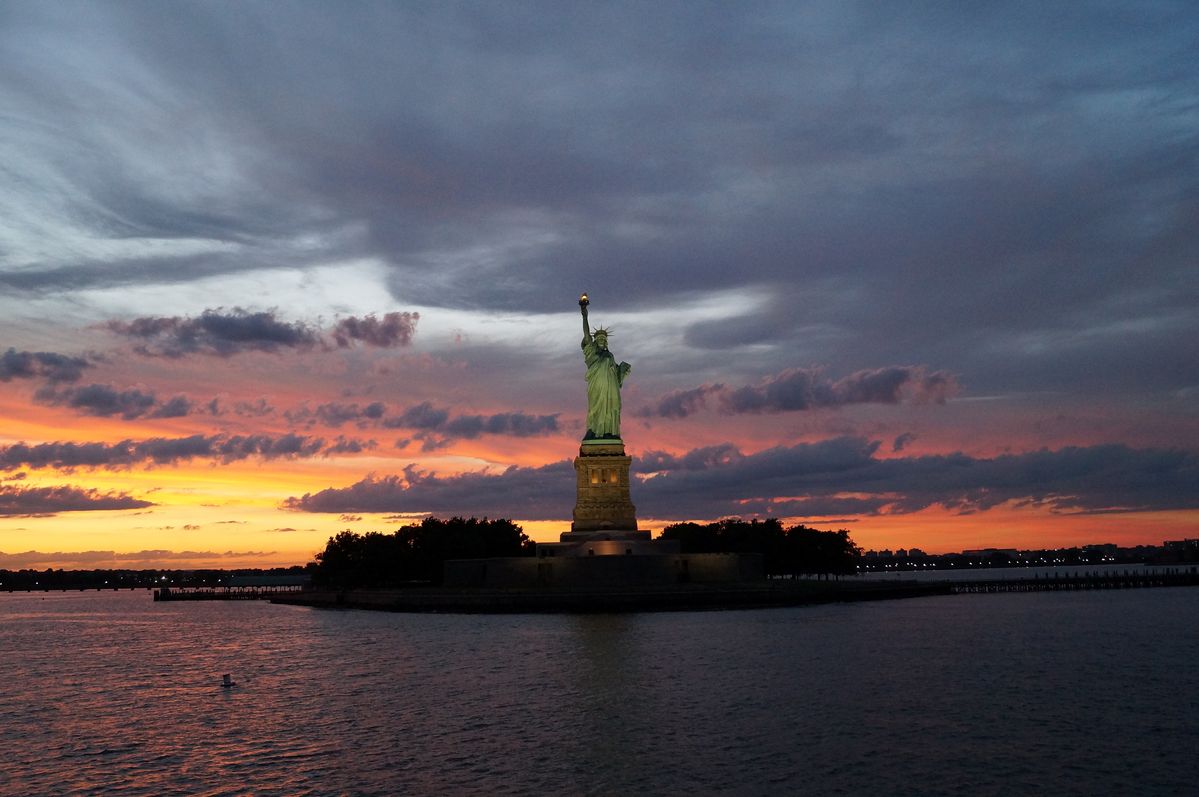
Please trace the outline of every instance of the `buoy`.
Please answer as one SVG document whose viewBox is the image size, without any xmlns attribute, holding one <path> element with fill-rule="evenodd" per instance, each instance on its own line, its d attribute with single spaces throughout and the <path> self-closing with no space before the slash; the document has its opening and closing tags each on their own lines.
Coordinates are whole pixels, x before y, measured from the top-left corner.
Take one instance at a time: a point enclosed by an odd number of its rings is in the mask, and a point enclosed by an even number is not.
<svg viewBox="0 0 1199 797">
<path fill-rule="evenodd" d="M 237 684 L 231 680 L 231 675 L 228 673 L 222 675 L 222 682 L 221 686 L 225 689 L 230 689 L 236 686 Z"/>
</svg>

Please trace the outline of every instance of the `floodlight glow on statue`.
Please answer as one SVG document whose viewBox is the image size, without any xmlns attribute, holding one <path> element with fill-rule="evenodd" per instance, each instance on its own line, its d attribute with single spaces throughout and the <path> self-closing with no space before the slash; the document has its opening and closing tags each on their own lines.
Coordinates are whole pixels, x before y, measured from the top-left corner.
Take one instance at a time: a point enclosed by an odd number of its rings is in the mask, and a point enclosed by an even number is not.
<svg viewBox="0 0 1199 797">
<path fill-rule="evenodd" d="M 588 320 L 589 297 L 584 293 L 578 298 L 582 316 L 584 336 L 581 344 L 587 368 L 586 380 L 588 401 L 587 428 L 584 440 L 605 440 L 620 441 L 621 388 L 632 367 L 626 362 L 617 363 L 608 348 L 609 330 L 601 327 L 591 331 Z"/>
</svg>

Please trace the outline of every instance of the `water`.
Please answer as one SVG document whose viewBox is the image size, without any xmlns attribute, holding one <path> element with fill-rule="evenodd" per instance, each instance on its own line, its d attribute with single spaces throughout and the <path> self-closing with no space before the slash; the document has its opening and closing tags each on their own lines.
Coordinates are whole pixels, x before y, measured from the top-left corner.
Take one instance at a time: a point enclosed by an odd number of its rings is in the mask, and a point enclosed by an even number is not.
<svg viewBox="0 0 1199 797">
<path fill-rule="evenodd" d="M 147 593 L 0 594 L 0 794 L 13 795 L 745 794 L 1194 794 L 1199 724 L 1199 588 L 1170 588 L 1133 591 L 972 595 L 771 610 L 599 616 L 544 615 L 476 616 L 323 611 L 253 602 L 153 603 Z M 225 671 L 239 684 L 229 691 L 219 687 Z"/>
<path fill-rule="evenodd" d="M 1183 563 L 1166 565 L 1122 564 L 1105 563 L 1078 565 L 1052 565 L 1032 567 L 970 568 L 945 568 L 918 570 L 889 570 L 864 572 L 860 575 L 860 579 L 877 580 L 964 581 L 1011 580 L 1066 578 L 1083 578 L 1089 575 L 1116 574 L 1191 573 L 1199 571 L 1199 565 L 1192 563 Z"/>
</svg>

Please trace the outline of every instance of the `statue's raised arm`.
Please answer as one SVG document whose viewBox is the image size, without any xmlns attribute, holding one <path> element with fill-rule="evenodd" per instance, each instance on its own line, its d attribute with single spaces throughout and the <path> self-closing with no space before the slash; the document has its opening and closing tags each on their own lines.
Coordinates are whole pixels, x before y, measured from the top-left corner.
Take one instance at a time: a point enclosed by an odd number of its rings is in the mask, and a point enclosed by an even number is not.
<svg viewBox="0 0 1199 797">
<path fill-rule="evenodd" d="M 587 309 L 589 304 L 588 296 L 584 292 L 579 300 L 584 329 L 582 345 L 587 371 L 586 375 L 588 402 L 587 429 L 584 440 L 594 439 L 620 441 L 621 387 L 632 367 L 626 362 L 617 363 L 608 348 L 609 331 L 602 327 L 592 331 L 589 326 Z"/>
<path fill-rule="evenodd" d="M 592 338 L 588 318 L 588 313 L 589 299 L 587 294 L 583 293 L 580 297 L 579 302 L 582 317 L 584 338 L 583 336 L 583 345 L 585 346 Z"/>
</svg>

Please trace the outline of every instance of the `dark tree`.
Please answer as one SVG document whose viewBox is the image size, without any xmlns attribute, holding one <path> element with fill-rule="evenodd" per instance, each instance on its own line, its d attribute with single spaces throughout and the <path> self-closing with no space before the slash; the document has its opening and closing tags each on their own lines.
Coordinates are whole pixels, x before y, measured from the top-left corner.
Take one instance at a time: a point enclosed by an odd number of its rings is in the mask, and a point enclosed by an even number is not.
<svg viewBox="0 0 1199 797">
<path fill-rule="evenodd" d="M 840 530 L 833 532 L 816 530 L 799 525 L 787 530 L 787 552 L 783 572 L 792 575 L 847 575 L 856 574 L 862 550 L 850 539 L 848 530 Z"/>
<path fill-rule="evenodd" d="M 480 558 L 532 555 L 532 543 L 519 526 L 506 519 L 452 518 L 448 520 L 430 517 L 417 524 L 404 526 L 391 534 L 377 532 L 357 533 L 344 530 L 328 540 L 324 551 L 317 554 L 313 577 L 314 584 L 336 588 L 369 587 L 393 587 L 420 583 L 437 584 L 441 582 L 444 562 L 449 559 Z"/>
<path fill-rule="evenodd" d="M 768 576 L 812 574 L 826 575 L 844 575 L 856 573 L 861 551 L 850 539 L 848 531 L 824 532 L 799 525 L 785 529 L 777 519 L 745 521 L 739 518 L 729 518 L 714 523 L 702 524 L 690 523 L 676 524 L 665 528 L 661 537 L 680 541 L 682 553 L 757 553 L 762 555 L 765 572 Z"/>
</svg>

